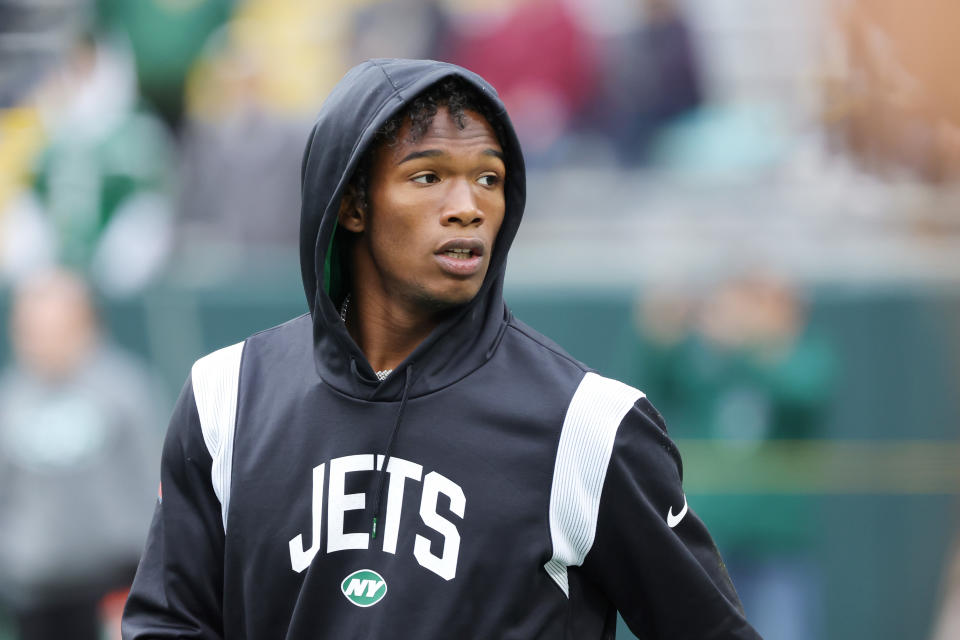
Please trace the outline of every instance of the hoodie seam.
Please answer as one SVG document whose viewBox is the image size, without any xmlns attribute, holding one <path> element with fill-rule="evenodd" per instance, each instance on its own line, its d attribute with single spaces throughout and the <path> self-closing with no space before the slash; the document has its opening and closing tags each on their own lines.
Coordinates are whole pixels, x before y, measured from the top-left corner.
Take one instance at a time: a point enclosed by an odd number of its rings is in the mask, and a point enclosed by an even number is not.
<svg viewBox="0 0 960 640">
<path fill-rule="evenodd" d="M 394 80 L 379 62 L 371 59 L 370 64 L 379 69 L 389 83 L 393 90 L 390 96 L 382 102 L 364 122 L 361 128 L 360 134 L 355 141 L 350 151 L 348 165 L 355 159 L 358 163 L 360 159 L 357 152 L 361 144 L 371 127 L 372 123 L 378 120 L 382 111 L 389 107 L 394 98 L 399 98 L 402 104 L 404 100 L 401 89 Z M 341 178 L 340 182 L 343 183 L 346 176 L 351 176 L 356 168 L 355 163 L 349 172 L 345 172 Z M 340 183 L 334 195 L 340 195 Z"/>
<path fill-rule="evenodd" d="M 400 96 L 402 100 L 401 89 L 389 73 L 380 62 L 375 60 L 370 62 L 379 69 L 382 70 L 381 71 L 394 89 L 394 94 Z"/>
<path fill-rule="evenodd" d="M 357 153 L 362 141 L 373 123 L 379 119 L 381 112 L 389 107 L 394 98 L 399 98 L 402 104 L 405 100 L 402 94 L 402 90 L 381 64 L 374 60 L 370 60 L 371 64 L 380 70 L 393 89 L 392 94 L 377 107 L 368 119 L 364 122 L 361 133 L 356 140 L 350 152 L 350 160 L 357 158 L 358 163 L 360 159 Z"/>
<path fill-rule="evenodd" d="M 296 321 L 306 316 L 310 316 L 312 321 L 312 315 L 309 311 L 281 323 L 261 330 L 249 335 L 247 341 L 263 334 L 281 330 Z"/>
<path fill-rule="evenodd" d="M 518 332 L 538 345 L 572 364 L 585 373 L 594 371 L 568 354 L 545 343 L 536 336 L 525 330 L 522 326 L 515 323 L 512 320 L 508 322 L 508 327 Z"/>
</svg>

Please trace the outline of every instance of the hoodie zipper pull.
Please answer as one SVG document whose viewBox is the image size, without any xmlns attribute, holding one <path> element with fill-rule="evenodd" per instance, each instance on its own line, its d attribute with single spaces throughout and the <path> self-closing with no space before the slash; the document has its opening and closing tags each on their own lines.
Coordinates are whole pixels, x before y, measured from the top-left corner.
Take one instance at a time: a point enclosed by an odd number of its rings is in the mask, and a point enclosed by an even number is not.
<svg viewBox="0 0 960 640">
<path fill-rule="evenodd" d="M 375 515 L 373 518 L 372 525 L 371 539 L 376 539 L 377 523 L 377 518 Z"/>
</svg>

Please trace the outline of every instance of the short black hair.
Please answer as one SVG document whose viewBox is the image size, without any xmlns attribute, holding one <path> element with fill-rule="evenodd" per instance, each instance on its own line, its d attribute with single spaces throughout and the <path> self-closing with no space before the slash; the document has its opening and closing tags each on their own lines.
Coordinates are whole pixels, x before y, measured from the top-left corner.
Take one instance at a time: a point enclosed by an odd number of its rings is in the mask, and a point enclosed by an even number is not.
<svg viewBox="0 0 960 640">
<path fill-rule="evenodd" d="M 369 203 L 370 174 L 375 154 L 383 147 L 397 144 L 400 132 L 407 120 L 412 123 L 406 140 L 416 142 L 428 131 L 439 108 L 446 107 L 456 126 L 462 130 L 466 125 L 464 111 L 473 111 L 483 116 L 493 129 L 500 146 L 504 145 L 504 130 L 493 104 L 475 87 L 460 77 L 451 77 L 434 84 L 418 95 L 382 125 L 357 165 L 346 191 L 347 196 L 354 198 L 360 207 L 366 209 Z"/>
</svg>

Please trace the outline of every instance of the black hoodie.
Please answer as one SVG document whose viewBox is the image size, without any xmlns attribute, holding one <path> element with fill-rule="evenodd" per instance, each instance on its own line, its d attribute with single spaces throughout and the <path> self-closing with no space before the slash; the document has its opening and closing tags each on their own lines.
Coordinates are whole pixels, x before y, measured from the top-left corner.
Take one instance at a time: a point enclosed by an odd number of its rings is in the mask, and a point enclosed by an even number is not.
<svg viewBox="0 0 960 640">
<path fill-rule="evenodd" d="M 613 639 L 617 610 L 641 638 L 755 638 L 707 530 L 685 504 L 679 456 L 658 414 L 639 390 L 599 376 L 511 316 L 501 297 L 506 255 L 521 219 L 525 196 L 523 158 L 503 105 L 487 82 L 460 67 L 431 61 L 373 60 L 352 69 L 327 98 L 308 141 L 302 169 L 301 266 L 310 313 L 202 358 L 195 364 L 174 412 L 162 455 L 162 495 L 124 615 L 123 638 L 288 639 Z M 484 283 L 477 296 L 439 327 L 382 383 L 345 328 L 336 305 L 337 274 L 331 272 L 340 199 L 356 165 L 383 124 L 422 90 L 452 75 L 468 81 L 488 99 L 498 115 L 506 166 L 506 211 Z"/>
</svg>

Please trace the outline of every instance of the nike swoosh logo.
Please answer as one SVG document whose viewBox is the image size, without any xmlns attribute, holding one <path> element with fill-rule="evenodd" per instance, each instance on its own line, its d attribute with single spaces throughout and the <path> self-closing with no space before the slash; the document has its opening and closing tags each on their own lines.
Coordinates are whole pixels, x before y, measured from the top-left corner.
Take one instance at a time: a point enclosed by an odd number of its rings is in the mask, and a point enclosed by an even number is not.
<svg viewBox="0 0 960 640">
<path fill-rule="evenodd" d="M 672 505 L 668 511 L 666 522 L 667 520 L 668 527 L 673 528 L 684 518 L 688 510 L 688 505 L 685 495 L 684 497 L 684 504 L 680 512 L 676 515 L 673 514 Z"/>
</svg>

